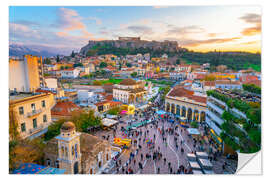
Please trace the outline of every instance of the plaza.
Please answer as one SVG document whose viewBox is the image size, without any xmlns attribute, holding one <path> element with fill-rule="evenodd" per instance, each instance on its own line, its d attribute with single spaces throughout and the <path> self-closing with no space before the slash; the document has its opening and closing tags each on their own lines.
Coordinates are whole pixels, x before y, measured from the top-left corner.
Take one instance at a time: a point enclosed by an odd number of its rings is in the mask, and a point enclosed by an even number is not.
<svg viewBox="0 0 270 180">
<path fill-rule="evenodd" d="M 214 168 L 209 172 L 216 174 L 232 174 L 236 171 L 237 165 L 237 160 L 229 160 L 211 144 L 211 140 L 204 135 L 204 123 L 200 123 L 198 130 L 200 134 L 197 138 L 192 137 L 186 128 L 181 126 L 179 122 L 175 117 L 168 115 L 162 117 L 158 115 L 154 109 L 155 104 L 142 111 L 137 111 L 133 117 L 132 123 L 129 116 L 122 117 L 119 124 L 109 131 L 99 131 L 94 133 L 94 135 L 107 140 L 113 145 L 114 137 L 121 138 L 127 138 L 131 139 L 131 147 L 127 149 L 122 149 L 118 157 L 114 159 L 112 164 L 106 173 L 111 174 L 193 174 L 202 173 L 202 170 L 197 170 L 191 167 L 193 163 L 189 163 L 188 155 L 198 152 L 203 152 L 207 154 L 207 158 Z M 134 128 L 127 128 L 133 125 L 134 123 Z M 149 123 L 141 123 L 146 122 L 147 119 Z M 175 121 L 171 121 L 172 118 Z M 136 124 L 142 124 L 139 126 Z"/>
</svg>

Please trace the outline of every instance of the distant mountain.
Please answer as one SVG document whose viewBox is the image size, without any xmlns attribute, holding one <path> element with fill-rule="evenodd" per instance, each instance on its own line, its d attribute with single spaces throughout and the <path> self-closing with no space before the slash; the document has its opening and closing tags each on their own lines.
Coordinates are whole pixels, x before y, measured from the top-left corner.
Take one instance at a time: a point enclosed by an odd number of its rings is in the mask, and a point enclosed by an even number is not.
<svg viewBox="0 0 270 180">
<path fill-rule="evenodd" d="M 72 50 L 52 47 L 37 45 L 24 45 L 14 44 L 10 44 L 9 47 L 9 56 L 14 56 L 23 57 L 23 55 L 28 54 L 34 55 L 38 56 L 49 57 L 55 56 L 59 54 L 60 55 L 70 55 L 71 51 Z"/>
</svg>

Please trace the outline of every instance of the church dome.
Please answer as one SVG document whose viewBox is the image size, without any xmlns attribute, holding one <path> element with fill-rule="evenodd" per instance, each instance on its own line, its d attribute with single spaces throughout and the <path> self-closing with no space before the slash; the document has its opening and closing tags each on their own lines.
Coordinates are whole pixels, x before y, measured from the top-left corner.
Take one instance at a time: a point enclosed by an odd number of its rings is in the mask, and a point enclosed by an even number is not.
<svg viewBox="0 0 270 180">
<path fill-rule="evenodd" d="M 125 79 L 118 84 L 122 85 L 136 85 L 136 81 L 132 79 L 128 78 L 130 79 Z"/>
<path fill-rule="evenodd" d="M 75 127 L 74 123 L 73 123 L 69 121 L 68 122 L 64 122 L 61 127 L 61 130 L 64 131 L 71 131 L 75 129 Z"/>
</svg>

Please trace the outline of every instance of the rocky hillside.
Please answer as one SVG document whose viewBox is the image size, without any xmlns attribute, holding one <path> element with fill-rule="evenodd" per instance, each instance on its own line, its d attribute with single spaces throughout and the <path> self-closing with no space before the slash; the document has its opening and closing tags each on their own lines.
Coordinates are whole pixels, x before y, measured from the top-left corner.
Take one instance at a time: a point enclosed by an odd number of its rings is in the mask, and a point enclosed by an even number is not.
<svg viewBox="0 0 270 180">
<path fill-rule="evenodd" d="M 92 49 L 96 49 L 98 47 L 104 47 L 108 48 L 109 47 L 114 48 L 127 49 L 131 50 L 140 49 L 150 49 L 155 51 L 174 52 L 179 52 L 181 49 L 176 41 L 166 41 L 160 42 L 156 41 L 136 40 L 105 40 L 103 41 L 89 41 L 89 43 L 85 46 L 81 48 L 80 53 L 84 55 L 86 55 L 88 51 Z"/>
</svg>

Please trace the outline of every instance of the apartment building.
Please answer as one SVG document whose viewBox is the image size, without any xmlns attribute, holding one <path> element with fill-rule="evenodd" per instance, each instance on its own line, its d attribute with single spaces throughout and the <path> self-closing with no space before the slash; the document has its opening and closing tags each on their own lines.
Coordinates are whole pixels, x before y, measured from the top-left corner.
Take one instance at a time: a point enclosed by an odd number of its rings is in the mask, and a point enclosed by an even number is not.
<svg viewBox="0 0 270 180">
<path fill-rule="evenodd" d="M 40 57 L 29 55 L 25 55 L 23 59 L 10 59 L 9 62 L 9 90 L 13 91 L 22 92 L 32 92 L 39 88 L 44 86 L 43 70 L 42 57 Z"/>
<path fill-rule="evenodd" d="M 211 137 L 214 141 L 216 146 L 225 153 L 231 153 L 235 151 L 249 153 L 258 151 L 260 148 L 259 142 L 252 136 L 256 133 L 259 137 L 261 132 L 260 123 L 260 107 L 260 101 L 256 101 L 249 95 L 244 96 L 244 94 L 238 93 L 231 91 L 218 89 L 220 90 L 212 90 L 207 92 L 208 95 L 207 100 L 207 105 L 206 122 L 209 128 Z M 258 103 L 256 109 L 255 106 L 250 106 L 249 104 L 250 102 L 254 103 Z M 258 114 L 257 118 L 253 116 L 248 116 L 249 111 L 252 114 Z M 230 104 L 230 107 L 227 105 Z"/>
<path fill-rule="evenodd" d="M 51 122 L 51 109 L 55 103 L 54 99 L 54 95 L 50 93 L 16 93 L 10 94 L 9 109 L 10 113 L 12 114 L 13 120 L 17 122 L 19 136 L 23 139 L 28 138 L 32 139 L 46 133 L 47 129 Z"/>
</svg>

